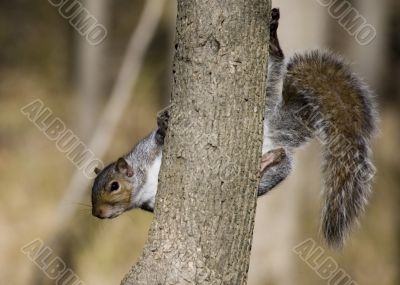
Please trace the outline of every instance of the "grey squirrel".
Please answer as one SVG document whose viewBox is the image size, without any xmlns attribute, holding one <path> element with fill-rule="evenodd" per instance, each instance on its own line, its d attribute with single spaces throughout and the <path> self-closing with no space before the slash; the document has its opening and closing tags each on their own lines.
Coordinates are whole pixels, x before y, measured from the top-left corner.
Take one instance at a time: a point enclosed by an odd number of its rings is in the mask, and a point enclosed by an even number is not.
<svg viewBox="0 0 400 285">
<path fill-rule="evenodd" d="M 260 166 L 261 178 L 258 190 L 258 196 L 266 194 L 288 176 L 292 168 L 292 156 L 294 150 L 313 138 L 317 138 L 323 144 L 323 159 L 322 168 L 324 180 L 323 190 L 325 202 L 322 212 L 321 229 L 327 243 L 332 248 L 341 248 L 348 235 L 350 228 L 356 221 L 366 205 L 370 192 L 374 168 L 371 161 L 371 151 L 370 146 L 376 124 L 376 108 L 372 94 L 359 78 L 352 73 L 348 65 L 341 59 L 331 53 L 316 51 L 295 55 L 286 63 L 277 35 L 280 13 L 278 9 L 273 9 L 270 26 L 269 64 L 267 82 L 266 106 L 264 125 L 263 153 Z M 148 211 L 153 211 L 160 167 L 164 138 L 168 125 L 169 111 L 160 112 L 158 119 L 158 129 L 141 141 L 128 153 L 102 170 L 96 169 L 97 176 L 92 189 L 92 214 L 100 218 L 113 218 L 133 208 L 141 208 Z"/>
</svg>

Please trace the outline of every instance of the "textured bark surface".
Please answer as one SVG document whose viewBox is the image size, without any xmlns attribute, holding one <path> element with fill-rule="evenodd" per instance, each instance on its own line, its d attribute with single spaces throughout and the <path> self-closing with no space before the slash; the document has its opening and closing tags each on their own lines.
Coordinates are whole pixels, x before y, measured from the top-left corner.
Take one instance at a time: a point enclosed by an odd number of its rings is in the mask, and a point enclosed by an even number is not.
<svg viewBox="0 0 400 285">
<path fill-rule="evenodd" d="M 142 256 L 125 277 L 121 284 L 246 284 L 253 230 L 262 141 L 262 125 L 264 110 L 265 79 L 267 63 L 270 5 L 270 0 L 234 0 L 228 1 L 216 0 L 210 1 L 178 0 L 178 9 L 173 77 L 172 111 L 169 130 L 167 134 L 154 219 L 149 234 L 149 238 Z"/>
</svg>

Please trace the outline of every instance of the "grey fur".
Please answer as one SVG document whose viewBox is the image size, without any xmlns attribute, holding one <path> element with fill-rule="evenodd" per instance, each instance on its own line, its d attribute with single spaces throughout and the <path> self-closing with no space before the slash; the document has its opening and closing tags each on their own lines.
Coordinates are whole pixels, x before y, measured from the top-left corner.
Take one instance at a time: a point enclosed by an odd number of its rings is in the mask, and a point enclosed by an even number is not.
<svg viewBox="0 0 400 285">
<path fill-rule="evenodd" d="M 300 55 L 296 55 L 285 65 L 286 72 L 282 73 L 278 67 L 271 69 L 270 80 L 269 84 L 276 84 L 279 74 L 285 74 L 280 78 L 283 82 L 283 98 L 277 99 L 277 93 L 267 93 L 268 100 L 272 101 L 266 111 L 265 127 L 268 131 L 266 138 L 274 147 L 284 147 L 289 158 L 270 168 L 262 175 L 259 193 L 266 193 L 282 181 L 289 174 L 291 167 L 291 154 L 294 148 L 299 147 L 312 138 L 317 137 L 323 145 L 323 157 L 322 168 L 324 180 L 324 188 L 325 204 L 322 211 L 321 231 L 329 246 L 336 248 L 340 248 L 348 236 L 351 228 L 365 208 L 370 194 L 374 167 L 372 163 L 370 146 L 376 125 L 377 112 L 372 94 L 362 81 L 356 77 L 342 60 L 331 53 L 316 51 Z M 303 82 L 297 82 L 295 77 L 286 77 L 287 69 L 311 63 L 319 65 L 334 67 L 338 75 L 352 87 L 350 92 L 358 101 L 354 104 L 359 110 L 352 110 L 347 107 L 339 107 L 344 102 L 337 101 L 338 106 L 332 109 L 324 108 L 321 104 L 318 91 L 311 86 L 305 86 Z M 362 123 L 356 124 L 351 120 L 338 120 L 338 117 L 347 115 L 343 112 L 358 112 L 359 119 Z M 324 99 L 335 101 L 334 97 Z M 315 86 L 322 83 L 318 83 L 315 77 Z M 269 88 L 270 92 L 277 89 Z M 340 121 L 341 126 L 336 124 Z M 278 102 L 274 107 L 274 102 Z"/>
<path fill-rule="evenodd" d="M 285 64 L 283 53 L 280 48 L 276 32 L 280 11 L 274 8 L 271 29 L 270 65 L 268 72 L 267 105 L 264 126 L 265 134 L 263 152 L 280 147 L 285 149 L 287 158 L 263 171 L 258 191 L 259 195 L 265 194 L 286 178 L 292 167 L 292 152 L 315 136 L 323 145 L 322 172 L 323 170 L 325 204 L 322 211 L 321 230 L 328 245 L 334 248 L 340 248 L 348 236 L 351 228 L 365 208 L 370 194 L 374 168 L 371 158 L 372 154 L 370 146 L 377 124 L 377 110 L 373 94 L 363 82 L 351 70 L 348 64 L 340 57 L 330 52 L 314 51 L 302 54 L 296 54 Z"/>
<path fill-rule="evenodd" d="M 321 230 L 329 246 L 336 248 L 340 248 L 349 234 L 351 226 L 355 223 L 366 205 L 371 191 L 372 178 L 374 174 L 374 168 L 371 157 L 372 153 L 370 146 L 376 126 L 377 116 L 375 101 L 372 93 L 341 58 L 329 52 L 314 51 L 294 56 L 285 64 L 282 54 L 275 51 L 280 49 L 279 44 L 277 48 L 271 49 L 270 59 L 272 63 L 269 70 L 268 78 L 267 103 L 265 125 L 266 135 L 265 139 L 270 141 L 267 145 L 274 147 L 284 147 L 289 158 L 270 168 L 263 173 L 259 193 L 266 193 L 274 187 L 289 174 L 291 166 L 291 153 L 310 139 L 316 137 L 323 144 L 323 157 L 322 168 L 324 180 L 324 188 L 325 204 L 322 211 Z M 283 86 L 281 94 L 276 86 Z M 277 38 L 271 43 L 279 43 Z M 264 151 L 270 150 L 264 147 Z"/>
<path fill-rule="evenodd" d="M 141 201 L 137 201 L 136 197 L 140 197 L 139 193 L 143 190 L 142 189 L 146 182 L 146 175 L 153 162 L 162 151 L 162 146 L 156 131 L 153 131 L 149 136 L 139 142 L 130 152 L 123 156 L 133 170 L 134 174 L 132 177 L 124 176 L 124 178 L 131 186 L 132 191 L 131 194 L 131 199 L 132 203 L 131 208 L 143 208 L 148 211 L 153 210 L 150 205 L 154 205 L 154 196 L 151 200 Z M 118 175 L 120 175 L 116 169 L 116 162 L 113 162 L 102 170 L 95 180 L 92 189 L 92 205 L 95 205 L 101 194 L 109 183 L 111 181 Z"/>
<path fill-rule="evenodd" d="M 323 157 L 322 168 L 324 176 L 324 188 L 325 204 L 322 211 L 322 232 L 329 246 L 336 248 L 341 247 L 349 233 L 351 227 L 357 220 L 366 205 L 371 189 L 371 183 L 374 172 L 371 156 L 370 144 L 376 127 L 377 113 L 374 99 L 372 93 L 360 79 L 352 73 L 349 67 L 340 57 L 328 52 L 314 51 L 303 54 L 296 54 L 286 63 L 276 35 L 279 21 L 279 10 L 273 8 L 270 29 L 270 62 L 267 79 L 268 83 L 266 98 L 267 102 L 264 124 L 264 138 L 263 153 L 282 147 L 287 155 L 282 160 L 263 169 L 258 190 L 258 196 L 266 194 L 288 176 L 292 168 L 292 157 L 294 150 L 313 138 L 319 139 L 323 146 Z M 125 178 L 133 185 L 132 197 L 138 196 L 144 184 L 151 165 L 161 152 L 169 115 L 167 110 L 160 115 L 158 121 L 159 128 L 138 144 L 124 158 L 134 170 L 134 176 Z M 92 200 L 97 198 L 115 174 L 115 162 L 104 169 L 95 180 L 92 192 Z M 141 207 L 152 212 L 153 206 L 145 200 L 140 204 L 135 204 L 131 207 Z"/>
</svg>

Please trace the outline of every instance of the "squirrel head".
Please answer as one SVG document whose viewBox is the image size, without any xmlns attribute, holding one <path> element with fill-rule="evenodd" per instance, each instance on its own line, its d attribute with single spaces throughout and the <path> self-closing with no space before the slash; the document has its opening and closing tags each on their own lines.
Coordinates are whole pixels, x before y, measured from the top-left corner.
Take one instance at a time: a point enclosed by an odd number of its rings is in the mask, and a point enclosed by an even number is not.
<svg viewBox="0 0 400 285">
<path fill-rule="evenodd" d="M 132 182 L 134 174 L 134 170 L 132 168 L 124 158 L 120 158 L 115 162 L 110 164 L 102 170 L 98 169 L 94 169 L 97 175 L 92 188 L 92 215 L 101 219 L 110 218 L 114 218 L 120 215 L 124 212 L 133 208 L 132 195 L 134 186 Z"/>
</svg>

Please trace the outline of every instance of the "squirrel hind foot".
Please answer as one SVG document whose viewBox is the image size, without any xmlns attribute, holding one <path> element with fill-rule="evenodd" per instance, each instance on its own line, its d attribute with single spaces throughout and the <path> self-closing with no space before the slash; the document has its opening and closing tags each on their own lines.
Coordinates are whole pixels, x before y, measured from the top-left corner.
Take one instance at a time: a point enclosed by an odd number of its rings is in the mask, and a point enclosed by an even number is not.
<svg viewBox="0 0 400 285">
<path fill-rule="evenodd" d="M 274 8 L 273 10 L 272 8 L 271 15 L 270 30 L 271 34 L 274 33 L 276 33 L 279 25 L 280 14 L 280 10 L 278 8 Z"/>
<path fill-rule="evenodd" d="M 283 148 L 279 148 L 277 149 L 273 149 L 262 155 L 261 164 L 260 168 L 261 172 L 263 172 L 267 170 L 268 168 L 273 166 L 277 164 L 281 161 L 286 157 L 286 153 L 284 149 Z"/>
</svg>

